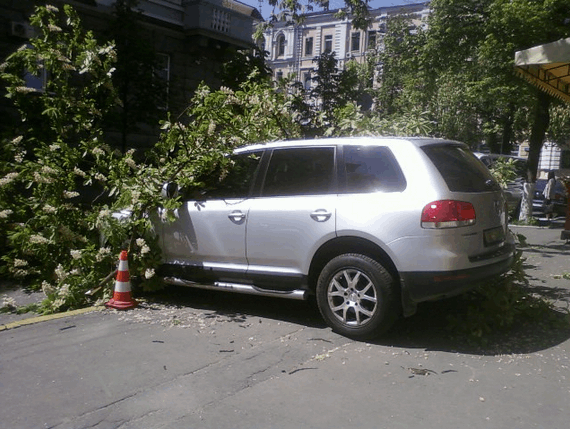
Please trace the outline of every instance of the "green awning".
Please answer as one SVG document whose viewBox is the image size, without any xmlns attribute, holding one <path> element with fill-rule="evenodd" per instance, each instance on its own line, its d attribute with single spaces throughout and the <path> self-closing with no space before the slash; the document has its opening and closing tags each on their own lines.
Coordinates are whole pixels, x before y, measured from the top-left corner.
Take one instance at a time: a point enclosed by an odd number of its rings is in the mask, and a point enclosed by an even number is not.
<svg viewBox="0 0 570 429">
<path fill-rule="evenodd" d="M 516 52 L 515 57 L 515 68 L 516 72 L 532 83 L 550 94 L 570 103 L 570 38 L 566 38 L 550 43 L 538 46 L 525 50 Z"/>
</svg>

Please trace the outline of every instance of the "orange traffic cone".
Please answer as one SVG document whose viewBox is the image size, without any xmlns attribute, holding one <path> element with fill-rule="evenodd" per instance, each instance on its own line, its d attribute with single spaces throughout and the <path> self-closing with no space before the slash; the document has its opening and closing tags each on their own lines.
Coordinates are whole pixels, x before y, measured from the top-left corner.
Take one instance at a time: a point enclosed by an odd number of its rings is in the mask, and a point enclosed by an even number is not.
<svg viewBox="0 0 570 429">
<path fill-rule="evenodd" d="M 128 261 L 127 250 L 122 250 L 120 256 L 119 263 L 113 297 L 110 301 L 105 304 L 107 308 L 113 308 L 123 310 L 131 309 L 138 305 L 137 301 L 132 298 L 131 293 L 131 286 L 128 265 Z"/>
</svg>

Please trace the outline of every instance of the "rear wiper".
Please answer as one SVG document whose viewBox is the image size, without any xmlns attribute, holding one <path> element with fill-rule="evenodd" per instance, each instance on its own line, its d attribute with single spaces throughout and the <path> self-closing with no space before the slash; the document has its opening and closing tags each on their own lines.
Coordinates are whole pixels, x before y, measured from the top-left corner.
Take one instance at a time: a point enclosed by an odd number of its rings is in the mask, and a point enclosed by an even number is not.
<svg viewBox="0 0 570 429">
<path fill-rule="evenodd" d="M 500 189 L 500 187 L 493 179 L 489 179 L 485 181 L 485 186 L 488 188 L 496 190 L 496 189 Z"/>
</svg>

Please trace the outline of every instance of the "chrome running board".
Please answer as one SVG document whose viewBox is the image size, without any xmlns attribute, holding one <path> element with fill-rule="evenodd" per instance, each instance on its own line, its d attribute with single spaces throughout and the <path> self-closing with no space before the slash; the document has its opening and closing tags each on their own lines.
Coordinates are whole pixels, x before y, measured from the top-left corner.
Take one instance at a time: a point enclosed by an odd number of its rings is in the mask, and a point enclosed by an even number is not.
<svg viewBox="0 0 570 429">
<path fill-rule="evenodd" d="M 306 291 L 302 290 L 283 291 L 262 289 L 251 285 L 240 284 L 236 283 L 216 282 L 213 284 L 203 284 L 190 281 L 174 277 L 166 277 L 162 280 L 169 284 L 180 286 L 184 286 L 209 290 L 216 290 L 261 296 L 292 299 L 297 300 L 306 300 Z"/>
</svg>

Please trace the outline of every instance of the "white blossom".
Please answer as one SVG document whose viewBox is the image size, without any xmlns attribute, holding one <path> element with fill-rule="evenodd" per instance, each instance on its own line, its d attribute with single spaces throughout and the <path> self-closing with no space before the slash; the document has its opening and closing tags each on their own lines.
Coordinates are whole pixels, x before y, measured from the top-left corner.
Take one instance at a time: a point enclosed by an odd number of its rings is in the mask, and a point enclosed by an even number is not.
<svg viewBox="0 0 570 429">
<path fill-rule="evenodd" d="M 51 12 L 54 13 L 58 13 L 59 11 L 60 10 L 56 7 L 48 4 L 48 5 L 45 6 L 46 10 Z"/>
<path fill-rule="evenodd" d="M 53 310 L 57 310 L 65 304 L 65 300 L 62 298 L 57 298 L 56 300 L 52 302 L 52 308 Z"/>
<path fill-rule="evenodd" d="M 47 204 L 42 208 L 44 212 L 52 214 L 57 212 L 57 209 L 54 207 L 48 204 Z"/>
<path fill-rule="evenodd" d="M 73 170 L 76 175 L 80 176 L 85 178 L 87 175 L 85 172 L 77 167 L 74 167 L 74 170 Z"/>
<path fill-rule="evenodd" d="M 64 280 L 67 276 L 67 274 L 63 268 L 61 264 L 59 264 L 56 268 L 54 272 L 58 280 L 59 281 L 60 281 Z"/>
<path fill-rule="evenodd" d="M 30 236 L 29 242 L 33 244 L 45 244 L 50 242 L 49 240 L 41 235 L 37 234 L 35 234 Z"/>
<path fill-rule="evenodd" d="M 39 170 L 43 173 L 45 174 L 56 175 L 60 173 L 55 169 L 49 166 L 45 165 Z"/>
<path fill-rule="evenodd" d="M 214 133 L 216 129 L 216 123 L 214 121 L 210 121 L 208 128 L 207 134 L 210 135 L 214 134 Z"/>
<path fill-rule="evenodd" d="M 15 137 L 11 142 L 12 144 L 17 145 L 23 140 L 23 136 L 20 135 L 20 136 Z"/>
<path fill-rule="evenodd" d="M 114 45 L 110 44 L 108 45 L 103 47 L 99 49 L 98 53 L 101 55 L 107 54 L 113 51 L 114 47 Z"/>
<path fill-rule="evenodd" d="M 105 153 L 106 152 L 102 149 L 98 147 L 95 148 L 91 150 L 94 155 L 104 155 Z"/>
<path fill-rule="evenodd" d="M 96 260 L 97 262 L 101 262 L 106 256 L 110 255 L 111 251 L 112 250 L 108 247 L 103 247 L 99 249 L 97 254 L 96 255 Z"/>
<path fill-rule="evenodd" d="M 145 270 L 145 274 L 144 274 L 146 279 L 148 279 L 152 278 L 155 274 L 155 270 L 150 268 Z"/>
<path fill-rule="evenodd" d="M 195 94 L 199 97 L 202 98 L 204 98 L 210 94 L 210 90 L 207 87 L 203 86 L 197 90 Z"/>
<path fill-rule="evenodd" d="M 54 182 L 54 179 L 51 177 L 45 176 L 40 173 L 41 172 L 35 171 L 33 174 L 35 183 L 36 182 L 39 183 L 49 184 Z"/>
<path fill-rule="evenodd" d="M 28 275 L 29 274 L 27 270 L 23 269 L 17 269 L 13 271 L 13 272 L 14 277 L 24 277 Z"/>
<path fill-rule="evenodd" d="M 20 259 L 16 258 L 14 260 L 14 267 L 23 267 L 28 265 L 28 262 L 25 260 Z"/>
<path fill-rule="evenodd" d="M 7 217 L 13 213 L 13 211 L 9 209 L 8 209 L 0 211 L 0 219 L 4 219 L 9 218 Z"/>
<path fill-rule="evenodd" d="M 37 92 L 38 91 L 34 88 L 29 87 L 25 86 L 19 86 L 14 89 L 15 91 L 16 92 L 24 94 Z"/>
<path fill-rule="evenodd" d="M 125 162 L 130 168 L 135 169 L 137 168 L 137 165 L 133 158 L 127 158 L 126 157 Z"/>
<path fill-rule="evenodd" d="M 150 252 L 150 248 L 149 246 L 145 244 L 145 245 L 141 247 L 141 254 L 143 255 Z"/>
<path fill-rule="evenodd" d="M 108 209 L 103 209 L 99 212 L 98 216 L 99 218 L 103 218 L 108 217 L 111 215 L 111 211 Z"/>
<path fill-rule="evenodd" d="M 74 191 L 63 191 L 63 194 L 64 198 L 70 199 L 79 196 L 79 193 Z"/>
<path fill-rule="evenodd" d="M 47 297 L 55 292 L 55 288 L 49 283 L 47 281 L 43 281 L 41 286 L 43 292 L 46 296 Z"/>
<path fill-rule="evenodd" d="M 64 298 L 68 296 L 69 294 L 70 289 L 70 285 L 66 283 L 67 284 L 62 285 L 58 292 L 58 296 Z"/>
<path fill-rule="evenodd" d="M 77 259 L 81 258 L 81 250 L 77 250 L 73 249 L 69 251 L 73 259 Z"/>
<path fill-rule="evenodd" d="M 58 144 L 53 144 L 49 146 L 50 151 L 54 151 L 59 149 L 62 147 Z"/>
<path fill-rule="evenodd" d="M 107 178 L 101 173 L 96 173 L 94 177 L 95 177 L 95 179 L 100 181 L 103 182 L 107 181 Z"/>
<path fill-rule="evenodd" d="M 8 173 L 8 174 L 2 178 L 0 178 L 0 186 L 3 186 L 10 183 L 17 177 L 18 177 L 18 173 L 16 172 Z"/>
<path fill-rule="evenodd" d="M 137 246 L 142 247 L 147 243 L 145 242 L 144 238 L 137 238 L 135 242 L 136 242 Z"/>
</svg>

